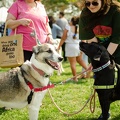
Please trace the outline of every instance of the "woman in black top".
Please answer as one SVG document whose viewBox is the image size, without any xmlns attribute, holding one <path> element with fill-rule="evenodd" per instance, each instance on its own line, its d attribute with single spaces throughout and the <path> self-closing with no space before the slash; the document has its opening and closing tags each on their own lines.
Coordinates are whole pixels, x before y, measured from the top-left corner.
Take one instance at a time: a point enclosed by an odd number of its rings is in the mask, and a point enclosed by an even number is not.
<svg viewBox="0 0 120 120">
<path fill-rule="evenodd" d="M 110 0 L 85 0 L 83 4 L 84 4 L 84 7 L 81 13 L 79 24 L 80 33 L 79 34 L 80 39 L 83 40 L 87 41 L 88 43 L 95 42 L 99 42 L 105 46 L 109 53 L 113 56 L 116 63 L 120 64 L 120 21 L 120 3 Z"/>
</svg>

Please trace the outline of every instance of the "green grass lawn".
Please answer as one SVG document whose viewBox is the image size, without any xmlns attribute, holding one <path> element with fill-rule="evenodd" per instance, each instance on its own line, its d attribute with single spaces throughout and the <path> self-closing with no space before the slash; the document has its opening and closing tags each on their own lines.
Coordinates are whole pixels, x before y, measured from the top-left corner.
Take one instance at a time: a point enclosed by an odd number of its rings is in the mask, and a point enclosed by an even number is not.
<svg viewBox="0 0 120 120">
<path fill-rule="evenodd" d="M 57 84 L 54 88 L 50 89 L 50 93 L 51 93 L 54 100 L 59 107 L 64 111 L 70 113 L 80 110 L 89 98 L 92 90 L 93 79 L 92 78 L 90 79 L 79 79 L 79 81 L 78 83 L 70 82 L 67 83 L 62 85 Z M 88 103 L 84 109 L 79 113 L 72 116 L 68 116 L 60 112 L 53 103 L 49 95 L 49 93 L 48 92 L 43 100 L 43 101 L 40 112 L 39 113 L 39 119 L 37 120 L 96 120 L 99 115 L 100 115 L 101 111 L 97 96 L 97 94 L 96 93 L 95 112 L 93 113 L 90 112 L 90 103 Z M 0 109 L 0 120 L 28 120 L 28 114 L 27 107 L 19 110 L 18 109 L 6 110 Z M 71 70 L 68 62 L 64 62 L 63 65 L 65 72 L 60 76 L 58 76 L 56 70 L 53 75 L 53 76 L 50 77 L 50 79 L 52 83 L 59 83 L 71 77 L 72 77 Z M 111 104 L 111 110 L 110 108 L 111 116 L 111 120 L 120 120 L 120 101 L 114 102 L 116 103 Z M 77 63 L 77 70 L 79 74 L 81 72 L 81 68 Z M 3 70 L 4 69 L 0 69 L 0 72 L 3 72 Z M 4 70 L 5 72 L 6 70 L 6 69 Z"/>
</svg>

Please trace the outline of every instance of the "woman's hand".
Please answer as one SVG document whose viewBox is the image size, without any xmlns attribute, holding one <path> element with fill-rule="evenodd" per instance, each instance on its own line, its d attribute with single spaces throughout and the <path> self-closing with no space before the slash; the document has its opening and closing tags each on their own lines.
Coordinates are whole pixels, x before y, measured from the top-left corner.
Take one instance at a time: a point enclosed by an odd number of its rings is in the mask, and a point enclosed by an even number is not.
<svg viewBox="0 0 120 120">
<path fill-rule="evenodd" d="M 90 63 L 87 70 L 90 71 L 94 68 L 93 67 L 91 63 Z"/>
<path fill-rule="evenodd" d="M 57 51 L 59 51 L 61 46 L 58 46 Z"/>
<path fill-rule="evenodd" d="M 47 36 L 46 41 L 51 44 L 54 44 L 52 35 L 50 34 L 48 35 Z"/>
<path fill-rule="evenodd" d="M 21 19 L 19 20 L 20 24 L 21 25 L 25 26 L 29 26 L 31 22 L 31 20 L 26 18 Z"/>
</svg>

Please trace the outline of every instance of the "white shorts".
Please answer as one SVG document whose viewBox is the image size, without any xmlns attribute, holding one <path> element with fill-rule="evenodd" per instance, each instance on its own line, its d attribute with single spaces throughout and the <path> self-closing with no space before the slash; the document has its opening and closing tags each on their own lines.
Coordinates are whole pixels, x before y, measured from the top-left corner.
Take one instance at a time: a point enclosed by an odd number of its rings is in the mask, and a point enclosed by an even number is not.
<svg viewBox="0 0 120 120">
<path fill-rule="evenodd" d="M 65 56 L 68 57 L 76 57 L 80 55 L 79 44 L 75 43 L 77 44 L 72 43 L 74 44 L 70 43 L 72 44 L 66 43 L 65 46 Z"/>
</svg>

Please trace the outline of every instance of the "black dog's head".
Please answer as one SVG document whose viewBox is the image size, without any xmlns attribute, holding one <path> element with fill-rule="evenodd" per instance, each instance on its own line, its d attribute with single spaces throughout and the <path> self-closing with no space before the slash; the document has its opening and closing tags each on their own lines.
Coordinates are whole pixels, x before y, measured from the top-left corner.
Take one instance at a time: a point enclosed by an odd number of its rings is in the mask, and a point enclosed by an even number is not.
<svg viewBox="0 0 120 120">
<path fill-rule="evenodd" d="M 84 52 L 90 59 L 93 64 L 94 61 L 94 63 L 98 62 L 97 63 L 99 62 L 104 64 L 105 63 L 109 61 L 110 59 L 110 58 L 109 54 L 107 50 L 104 46 L 99 43 L 91 42 L 93 43 L 88 43 L 80 42 L 80 50 Z"/>
</svg>

